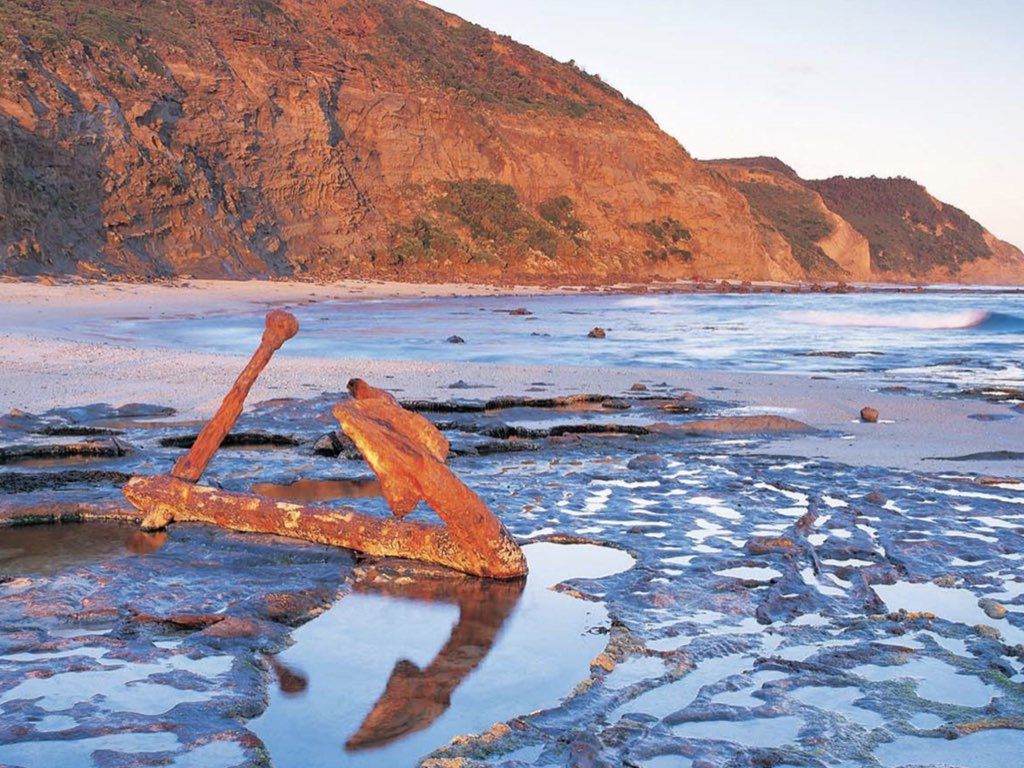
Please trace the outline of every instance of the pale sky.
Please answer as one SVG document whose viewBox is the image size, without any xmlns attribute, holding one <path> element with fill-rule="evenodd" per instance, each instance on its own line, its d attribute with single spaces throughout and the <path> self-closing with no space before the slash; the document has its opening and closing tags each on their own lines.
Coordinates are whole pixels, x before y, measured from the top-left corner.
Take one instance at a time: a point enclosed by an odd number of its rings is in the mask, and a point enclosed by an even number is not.
<svg viewBox="0 0 1024 768">
<path fill-rule="evenodd" d="M 568 60 L 601 77 L 647 111 L 695 157 L 703 159 L 760 155 L 777 156 L 808 180 L 833 176 L 907 176 L 921 183 L 937 198 L 963 209 L 998 237 L 1024 247 L 1024 0 L 431 0 L 434 5 L 525 43 L 563 62 Z"/>
</svg>

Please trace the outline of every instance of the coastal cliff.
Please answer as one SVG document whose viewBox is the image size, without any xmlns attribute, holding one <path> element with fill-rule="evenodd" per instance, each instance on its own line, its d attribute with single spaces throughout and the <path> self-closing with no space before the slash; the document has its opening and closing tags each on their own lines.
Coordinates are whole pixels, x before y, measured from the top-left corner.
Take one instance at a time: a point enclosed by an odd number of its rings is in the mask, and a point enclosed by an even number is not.
<svg viewBox="0 0 1024 768">
<path fill-rule="evenodd" d="M 875 253 L 870 236 L 827 188 L 748 168 L 749 179 L 722 165 L 697 162 L 645 112 L 595 76 L 415 0 L 233 0 L 215 3 L 181 0 L 152 3 L 10 0 L 0 3 L 5 57 L 0 63 L 0 275 L 66 274 L 121 279 L 174 277 L 385 277 L 406 280 L 605 282 L 702 277 L 761 280 L 917 278 L 946 273 L 916 268 L 916 250 L 893 258 L 891 247 Z M 990 252 L 972 252 L 970 269 L 958 258 L 949 278 L 1002 279 L 1021 253 L 986 234 Z M 821 217 L 807 232 L 779 218 L 779 206 Z"/>
<path fill-rule="evenodd" d="M 746 196 L 754 213 L 785 236 L 795 258 L 807 271 L 834 279 L 881 282 L 964 283 L 1024 283 L 1024 252 L 994 236 L 964 212 L 933 197 L 919 184 L 907 178 L 858 178 L 838 177 L 822 180 L 805 180 L 776 157 L 756 157 L 709 161 L 710 166 L 720 171 Z"/>
</svg>

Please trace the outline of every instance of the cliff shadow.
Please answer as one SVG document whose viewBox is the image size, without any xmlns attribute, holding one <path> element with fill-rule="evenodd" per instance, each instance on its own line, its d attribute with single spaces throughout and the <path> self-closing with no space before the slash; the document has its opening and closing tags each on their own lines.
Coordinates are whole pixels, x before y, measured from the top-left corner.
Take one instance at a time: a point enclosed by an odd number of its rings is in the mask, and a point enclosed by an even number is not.
<svg viewBox="0 0 1024 768">
<path fill-rule="evenodd" d="M 100 137 L 84 132 L 72 142 L 62 142 L 58 136 L 29 131 L 9 116 L 0 116 L 0 273 L 23 276 L 76 271 L 79 261 L 95 261 L 106 240 L 103 213 L 105 167 L 103 163 Z"/>
</svg>

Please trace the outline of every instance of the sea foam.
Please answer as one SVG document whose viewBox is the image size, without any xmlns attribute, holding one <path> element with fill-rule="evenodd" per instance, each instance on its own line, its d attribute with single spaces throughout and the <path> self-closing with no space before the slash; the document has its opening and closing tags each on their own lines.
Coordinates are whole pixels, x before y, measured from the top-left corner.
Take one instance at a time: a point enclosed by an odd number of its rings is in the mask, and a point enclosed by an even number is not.
<svg viewBox="0 0 1024 768">
<path fill-rule="evenodd" d="M 843 312 L 836 313 L 824 311 L 799 312 L 783 313 L 787 319 L 807 324 L 834 327 L 863 327 L 896 328 L 923 330 L 958 330 L 978 327 L 988 322 L 993 317 L 991 313 L 984 311 L 968 311 L 949 313 L 876 314 Z"/>
</svg>

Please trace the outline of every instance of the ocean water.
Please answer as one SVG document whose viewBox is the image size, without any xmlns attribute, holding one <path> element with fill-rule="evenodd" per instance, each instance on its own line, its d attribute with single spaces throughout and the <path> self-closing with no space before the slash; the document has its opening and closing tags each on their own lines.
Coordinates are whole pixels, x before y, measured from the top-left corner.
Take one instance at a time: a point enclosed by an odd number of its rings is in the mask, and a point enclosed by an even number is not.
<svg viewBox="0 0 1024 768">
<path fill-rule="evenodd" d="M 301 331 L 279 354 L 364 359 L 453 361 L 457 362 L 671 368 L 880 377 L 898 383 L 917 382 L 971 386 L 1022 386 L 1024 378 L 1024 292 L 951 290 L 916 293 L 882 292 L 842 294 L 667 294 L 649 295 L 577 294 L 561 296 L 330 300 L 288 307 L 300 319 Z M 250 312 L 119 319 L 113 329 L 114 339 L 214 352 L 249 354 L 260 332 L 265 307 L 253 306 Z M 95 338 L 111 338 L 110 326 L 76 329 Z M 586 337 L 595 326 L 607 331 L 604 340 Z M 451 336 L 461 337 L 465 343 L 449 343 Z M 518 308 L 530 314 L 512 314 Z"/>
</svg>

